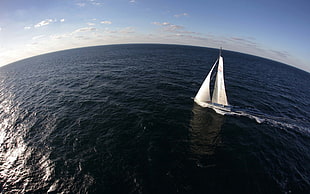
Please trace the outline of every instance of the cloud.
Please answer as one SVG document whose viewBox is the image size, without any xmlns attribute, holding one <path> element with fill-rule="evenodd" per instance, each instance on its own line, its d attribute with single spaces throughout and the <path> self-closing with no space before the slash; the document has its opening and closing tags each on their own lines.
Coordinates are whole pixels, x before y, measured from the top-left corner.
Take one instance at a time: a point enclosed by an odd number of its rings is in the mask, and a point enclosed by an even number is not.
<svg viewBox="0 0 310 194">
<path fill-rule="evenodd" d="M 270 52 L 274 54 L 274 55 L 279 57 L 280 58 L 288 58 L 293 57 L 286 51 L 282 51 L 270 50 Z"/>
<path fill-rule="evenodd" d="M 120 30 L 119 32 L 125 34 L 134 33 L 135 31 L 133 27 L 127 27 L 125 28 Z"/>
<path fill-rule="evenodd" d="M 192 35 L 194 36 L 201 35 L 201 33 L 199 33 L 191 31 L 183 30 L 186 28 L 183 26 L 172 24 L 168 22 L 161 22 L 163 23 L 157 22 L 153 22 L 152 24 L 163 27 L 160 29 L 164 32 L 169 33 L 174 35 L 172 36 L 176 36 L 181 37 L 186 35 L 188 36 Z"/>
<path fill-rule="evenodd" d="M 110 30 L 109 28 L 105 28 L 104 31 L 104 33 L 112 34 L 117 33 L 119 32 L 116 30 Z"/>
<path fill-rule="evenodd" d="M 37 40 L 42 38 L 46 36 L 44 35 L 40 35 L 32 37 L 32 40 Z"/>
<path fill-rule="evenodd" d="M 75 4 L 81 8 L 87 6 L 85 5 L 90 5 L 99 6 L 103 4 L 104 3 L 101 3 L 95 0 L 86 0 L 82 3 L 83 2 L 77 3 Z"/>
<path fill-rule="evenodd" d="M 87 0 L 90 1 L 92 5 L 99 6 L 103 4 L 103 3 L 98 2 L 94 0 Z"/>
<path fill-rule="evenodd" d="M 106 24 L 112 24 L 112 22 L 110 21 L 102 21 L 99 23 Z"/>
<path fill-rule="evenodd" d="M 84 28 L 80 28 L 74 31 L 73 33 L 85 32 L 96 31 L 97 31 L 97 28 L 93 27 L 86 27 Z"/>
<path fill-rule="evenodd" d="M 169 32 L 175 32 L 179 30 L 184 29 L 184 27 L 179 25 L 175 25 L 168 22 L 162 22 L 164 23 L 157 22 L 153 22 L 152 24 L 160 26 L 162 26 L 164 31 Z"/>
<path fill-rule="evenodd" d="M 77 6 L 81 7 L 85 7 L 86 4 L 84 3 L 76 3 Z"/>
<path fill-rule="evenodd" d="M 128 2 L 132 3 L 136 3 L 136 0 L 131 0 Z"/>
<path fill-rule="evenodd" d="M 63 18 L 59 20 L 57 19 L 46 19 L 32 26 L 35 28 L 40 28 L 40 27 L 48 25 L 52 23 L 61 22 L 61 23 L 66 21 L 65 20 L 64 18 Z M 29 30 L 33 27 L 31 26 L 26 26 L 25 25 L 24 30 Z"/>
<path fill-rule="evenodd" d="M 51 19 L 48 19 L 44 20 L 40 22 L 33 26 L 36 28 L 38 28 L 49 24 L 53 22 L 55 22 Z"/>
<path fill-rule="evenodd" d="M 177 14 L 173 16 L 177 18 L 184 16 L 189 16 L 189 14 L 187 13 L 180 13 L 182 14 Z"/>
<path fill-rule="evenodd" d="M 88 22 L 87 25 L 92 26 L 96 25 L 95 24 L 95 23 Z"/>
<path fill-rule="evenodd" d="M 231 37 L 226 39 L 230 42 L 232 42 L 237 45 L 244 45 L 252 47 L 258 47 L 257 43 L 253 41 L 248 38 L 244 37 Z"/>
<path fill-rule="evenodd" d="M 55 34 L 57 35 L 50 35 L 50 37 L 52 40 L 56 40 L 64 38 L 67 38 L 68 36 L 68 34 L 63 34 L 59 35 Z"/>
<path fill-rule="evenodd" d="M 128 34 L 135 33 L 135 29 L 132 27 L 127 27 L 123 28 L 115 30 L 110 30 L 109 28 L 105 28 L 103 32 L 107 34 Z"/>
<path fill-rule="evenodd" d="M 171 24 L 167 22 L 159 23 L 161 22 L 153 22 L 152 24 L 158 25 L 161 26 L 166 26 Z"/>
<path fill-rule="evenodd" d="M 2 28 L 0 26 L 0 31 L 2 31 Z"/>
<path fill-rule="evenodd" d="M 92 2 L 93 5 L 98 6 L 102 5 L 102 3 L 96 2 Z"/>
</svg>

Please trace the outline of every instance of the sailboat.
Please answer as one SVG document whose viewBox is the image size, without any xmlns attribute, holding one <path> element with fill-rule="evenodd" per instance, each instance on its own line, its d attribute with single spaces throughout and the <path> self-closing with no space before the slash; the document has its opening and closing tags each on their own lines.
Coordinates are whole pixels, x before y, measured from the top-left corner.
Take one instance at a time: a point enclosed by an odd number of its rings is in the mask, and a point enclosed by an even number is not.
<svg viewBox="0 0 310 194">
<path fill-rule="evenodd" d="M 220 51 L 218 59 L 215 62 L 211 69 L 200 88 L 195 97 L 194 100 L 197 104 L 203 107 L 213 108 L 216 112 L 222 111 L 227 112 L 229 112 L 231 107 L 228 102 L 226 94 L 224 79 L 223 64 L 223 58 L 221 54 L 222 48 L 220 48 Z M 216 66 L 217 64 L 217 69 L 216 76 L 213 93 L 211 98 L 210 87 L 211 75 Z"/>
</svg>

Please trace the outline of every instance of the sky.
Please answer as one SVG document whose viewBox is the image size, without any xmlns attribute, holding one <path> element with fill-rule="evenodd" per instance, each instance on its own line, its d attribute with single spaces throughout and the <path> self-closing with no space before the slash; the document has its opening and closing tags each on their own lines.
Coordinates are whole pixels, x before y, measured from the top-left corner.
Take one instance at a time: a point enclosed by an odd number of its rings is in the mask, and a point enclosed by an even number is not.
<svg viewBox="0 0 310 194">
<path fill-rule="evenodd" d="M 304 0 L 0 0 L 0 66 L 22 59 L 41 54 L 74 48 L 101 45 L 137 43 L 156 43 L 189 45 L 216 48 L 223 47 L 223 49 L 260 56 L 288 64 L 304 70 L 310 72 L 310 0 Z"/>
</svg>

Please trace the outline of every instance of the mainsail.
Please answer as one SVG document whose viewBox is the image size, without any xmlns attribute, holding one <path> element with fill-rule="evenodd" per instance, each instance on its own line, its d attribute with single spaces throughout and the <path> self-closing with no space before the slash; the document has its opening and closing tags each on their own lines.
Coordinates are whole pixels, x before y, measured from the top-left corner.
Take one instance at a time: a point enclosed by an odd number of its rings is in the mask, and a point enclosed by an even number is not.
<svg viewBox="0 0 310 194">
<path fill-rule="evenodd" d="M 219 62 L 218 67 L 216 79 L 215 83 L 214 88 L 212 99 L 212 103 L 214 103 L 224 105 L 228 105 L 227 98 L 226 94 L 224 81 L 223 66 L 223 58 L 221 55 L 219 58 Z"/>
<path fill-rule="evenodd" d="M 200 88 L 194 99 L 199 105 L 207 107 L 212 104 L 214 105 L 218 104 L 219 105 L 227 106 L 229 105 L 227 99 L 225 88 L 224 80 L 223 65 L 223 58 L 220 53 L 219 57 L 216 61 L 214 65 L 212 67 L 206 78 Z M 210 90 L 210 85 L 211 75 L 217 63 L 218 62 L 217 72 L 216 77 L 213 94 L 211 99 Z"/>
</svg>

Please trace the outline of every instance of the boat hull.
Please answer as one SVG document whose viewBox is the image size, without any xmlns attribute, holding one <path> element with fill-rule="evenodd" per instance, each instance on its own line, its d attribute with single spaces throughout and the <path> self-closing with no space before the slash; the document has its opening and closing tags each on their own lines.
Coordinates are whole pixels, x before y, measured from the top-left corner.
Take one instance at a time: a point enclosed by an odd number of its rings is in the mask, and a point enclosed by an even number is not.
<svg viewBox="0 0 310 194">
<path fill-rule="evenodd" d="M 195 102 L 202 107 L 214 109 L 213 110 L 216 112 L 220 114 L 223 114 L 231 112 L 231 106 L 228 105 L 228 106 L 223 105 L 214 103 L 202 102 L 196 99 L 194 99 Z"/>
</svg>

